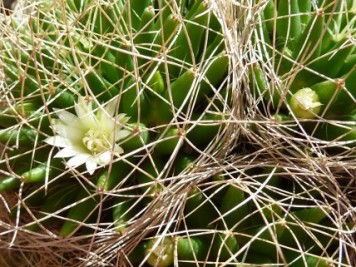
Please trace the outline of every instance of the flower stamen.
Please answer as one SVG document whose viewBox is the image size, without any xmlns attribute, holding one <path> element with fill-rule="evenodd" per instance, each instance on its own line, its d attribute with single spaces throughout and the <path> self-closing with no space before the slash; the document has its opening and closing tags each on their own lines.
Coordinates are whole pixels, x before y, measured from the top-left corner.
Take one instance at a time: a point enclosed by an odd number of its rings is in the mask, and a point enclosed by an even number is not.
<svg viewBox="0 0 356 267">
<path fill-rule="evenodd" d="M 110 144 L 103 133 L 99 130 L 90 129 L 90 130 L 86 132 L 84 137 L 83 139 L 83 143 L 88 150 L 93 154 L 96 155 L 100 153 L 109 149 L 110 148 Z"/>
</svg>

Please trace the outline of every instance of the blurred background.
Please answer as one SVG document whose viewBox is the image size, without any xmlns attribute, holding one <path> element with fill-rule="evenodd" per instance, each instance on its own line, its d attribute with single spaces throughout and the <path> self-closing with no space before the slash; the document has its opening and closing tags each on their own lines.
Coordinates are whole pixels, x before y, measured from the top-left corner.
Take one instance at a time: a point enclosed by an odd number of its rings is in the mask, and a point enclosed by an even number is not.
<svg viewBox="0 0 356 267">
<path fill-rule="evenodd" d="M 1 13 L 5 12 L 4 13 L 8 14 L 9 10 L 12 9 L 15 3 L 15 0 L 0 0 L 0 7 Z M 6 9 L 3 11 L 2 10 L 2 9 Z"/>
</svg>

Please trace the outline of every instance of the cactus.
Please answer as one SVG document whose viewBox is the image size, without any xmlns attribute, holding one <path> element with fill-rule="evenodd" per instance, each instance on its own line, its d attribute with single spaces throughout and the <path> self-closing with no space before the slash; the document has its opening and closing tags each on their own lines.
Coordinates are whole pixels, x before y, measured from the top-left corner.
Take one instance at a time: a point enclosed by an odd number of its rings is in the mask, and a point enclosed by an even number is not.
<svg viewBox="0 0 356 267">
<path fill-rule="evenodd" d="M 44 194 L 44 205 L 29 207 L 33 219 L 20 225 L 31 231 L 49 231 L 68 240 L 73 237 L 95 232 L 102 227 L 117 233 L 125 233 L 134 222 L 152 205 L 157 197 L 165 192 L 170 177 L 184 171 L 184 166 L 177 168 L 169 166 L 178 162 L 178 158 L 190 157 L 198 147 L 203 151 L 214 145 L 214 138 L 226 127 L 224 111 L 207 104 L 212 98 L 223 98 L 223 89 L 227 85 L 228 59 L 223 44 L 222 30 L 207 1 L 63 1 L 35 2 L 27 6 L 29 13 L 24 12 L 21 18 L 14 16 L 4 17 L 8 22 L 6 34 L 0 43 L 4 77 L 1 99 L 6 105 L 1 108 L 0 141 L 5 147 L 0 160 L 1 169 L 0 192 L 7 193 L 20 191 L 25 188 L 26 195 Z M 11 210 L 20 219 L 25 212 L 21 202 Z M 53 187 L 64 195 L 58 202 L 53 199 Z M 67 185 L 71 180 L 77 196 L 71 198 L 65 191 L 73 192 Z M 14 42 L 14 36 L 20 37 L 20 42 Z"/>
<path fill-rule="evenodd" d="M 320 165 L 320 154 L 329 154 L 351 165 L 355 140 L 354 47 L 348 37 L 354 33 L 354 5 L 352 1 L 257 1 L 153 0 L 133 0 L 85 1 L 71 0 L 67 1 L 27 1 L 21 18 L 14 14 L 3 18 L 6 31 L 0 41 L 0 60 L 4 76 L 1 91 L 0 124 L 0 191 L 6 207 L 5 213 L 15 222 L 11 245 L 22 252 L 21 263 L 66 265 L 135 266 L 276 266 L 329 266 L 333 264 L 352 266 L 354 215 L 351 182 L 342 180 L 352 176 L 351 171 L 330 170 L 337 163 Z M 44 263 L 33 257 L 29 253 L 35 253 Z M 48 246 L 48 250 L 42 251 L 37 248 Z M 15 194 L 18 201 L 10 202 Z M 27 243 L 36 242 L 37 247 Z"/>
<path fill-rule="evenodd" d="M 351 39 L 355 32 L 354 21 L 354 5 L 351 0 L 340 3 L 336 1 L 318 1 L 317 5 L 312 5 L 312 1 L 291 1 L 290 5 L 281 0 L 276 8 L 271 7 L 274 1 L 268 1 L 264 14 L 266 21 L 260 20 L 264 31 L 259 34 L 261 40 L 265 40 L 267 53 L 264 54 L 265 61 L 273 63 L 273 70 L 280 81 L 280 85 L 275 86 L 271 77 L 261 76 L 261 70 L 257 66 L 251 67 L 251 80 L 256 82 L 256 94 L 263 94 L 266 102 L 271 102 L 273 111 L 296 118 L 308 119 L 313 118 L 319 122 L 315 123 L 302 123 L 301 125 L 308 134 L 317 140 L 329 141 L 330 147 L 342 146 L 355 147 L 355 134 L 354 120 L 349 116 L 355 111 L 356 97 L 354 78 L 354 66 L 342 67 L 354 56 L 355 50 Z M 275 29 L 270 21 L 273 16 L 276 20 Z M 340 121 L 340 126 L 333 122 L 334 120 Z M 350 126 L 341 126 L 345 123 Z"/>
</svg>

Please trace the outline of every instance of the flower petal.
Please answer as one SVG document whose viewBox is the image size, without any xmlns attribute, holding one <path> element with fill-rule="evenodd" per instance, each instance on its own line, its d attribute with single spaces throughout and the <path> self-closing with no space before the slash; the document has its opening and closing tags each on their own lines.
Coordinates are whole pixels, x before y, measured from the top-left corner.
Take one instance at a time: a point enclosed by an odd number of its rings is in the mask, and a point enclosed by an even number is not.
<svg viewBox="0 0 356 267">
<path fill-rule="evenodd" d="M 85 133 L 80 129 L 75 127 L 75 125 L 67 125 L 59 123 L 58 123 L 53 126 L 56 133 L 61 136 L 70 140 L 74 143 L 81 142 Z"/>
<path fill-rule="evenodd" d="M 112 159 L 112 156 L 111 151 L 106 151 L 97 156 L 98 162 L 98 164 L 102 165 L 106 165 L 109 164 Z"/>
<path fill-rule="evenodd" d="M 124 151 L 120 146 L 116 144 L 114 148 L 114 151 L 116 155 L 119 155 L 125 152 Z"/>
<path fill-rule="evenodd" d="M 92 102 L 86 103 L 84 97 L 78 97 L 78 104 L 75 105 L 75 109 L 78 117 L 86 129 L 89 129 L 95 127 L 96 124 L 95 115 L 92 109 Z"/>
<path fill-rule="evenodd" d="M 78 127 L 80 127 L 81 124 L 79 119 L 78 118 L 78 117 L 71 113 L 65 110 L 55 110 L 56 114 L 60 120 L 61 121 L 65 124 L 68 125 L 72 125 Z"/>
<path fill-rule="evenodd" d="M 79 154 L 73 157 L 69 160 L 68 160 L 66 164 L 70 167 L 74 167 L 74 168 L 83 164 L 93 156 L 89 154 Z"/>
<path fill-rule="evenodd" d="M 95 160 L 91 159 L 90 159 L 86 161 L 86 168 L 89 174 L 92 175 L 97 168 L 97 162 Z"/>
<path fill-rule="evenodd" d="M 74 149 L 70 147 L 66 147 L 64 148 L 57 153 L 54 157 L 57 158 L 61 158 L 72 157 L 82 153 L 83 152 Z"/>
<path fill-rule="evenodd" d="M 115 133 L 113 133 L 114 135 L 113 137 L 115 138 L 115 142 L 116 142 L 121 139 L 123 139 L 127 137 L 131 134 L 132 134 L 132 132 L 128 130 L 116 129 Z"/>
<path fill-rule="evenodd" d="M 113 132 L 115 126 L 115 122 L 113 118 L 111 117 L 105 116 L 107 115 L 103 115 L 99 118 L 98 116 L 99 126 L 103 131 L 104 132 L 109 133 Z"/>
<path fill-rule="evenodd" d="M 50 145 L 60 147 L 71 147 L 72 145 L 71 141 L 68 139 L 64 137 L 58 135 L 54 136 L 49 137 L 43 141 Z"/>
<path fill-rule="evenodd" d="M 115 99 L 111 101 L 105 106 L 105 109 L 109 116 L 112 117 L 114 116 L 117 106 L 117 100 Z"/>
<path fill-rule="evenodd" d="M 120 114 L 119 114 L 114 118 L 117 123 L 118 124 L 119 124 L 123 125 L 127 123 L 129 119 L 130 118 L 125 115 L 127 114 L 122 113 Z"/>
<path fill-rule="evenodd" d="M 87 114 L 92 112 L 92 102 L 90 101 L 87 102 L 83 96 L 78 96 L 78 103 L 76 103 L 75 108 L 76 113 L 78 117 L 86 116 Z"/>
</svg>

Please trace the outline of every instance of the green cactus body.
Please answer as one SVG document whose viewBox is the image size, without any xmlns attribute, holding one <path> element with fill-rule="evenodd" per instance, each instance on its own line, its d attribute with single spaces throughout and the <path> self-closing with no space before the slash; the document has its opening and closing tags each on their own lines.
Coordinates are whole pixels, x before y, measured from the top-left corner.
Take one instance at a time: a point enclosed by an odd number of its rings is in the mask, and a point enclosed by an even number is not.
<svg viewBox="0 0 356 267">
<path fill-rule="evenodd" d="M 158 98 L 157 95 L 163 95 L 163 94 L 165 90 L 165 84 L 164 80 L 160 71 L 155 71 L 151 77 L 147 77 L 147 81 L 146 82 L 148 87 L 147 92 L 148 90 L 147 94 L 149 94 L 150 101 L 156 100 Z"/>
<path fill-rule="evenodd" d="M 153 43 L 155 35 L 155 16 L 156 14 L 153 6 L 149 6 L 144 9 L 144 10 L 142 14 L 139 30 L 140 30 L 134 40 L 134 42 L 137 47 L 138 52 L 142 55 L 145 56 L 149 57 L 153 55 L 152 47 L 151 49 L 150 46 Z M 143 58 L 138 58 L 138 62 L 139 66 L 143 66 L 146 64 L 150 64 L 149 59 Z"/>
<path fill-rule="evenodd" d="M 229 233 L 218 233 L 214 238 L 211 250 L 210 256 L 211 260 L 217 260 L 218 262 L 222 262 L 227 260 L 231 257 L 235 257 L 233 256 L 239 249 L 239 244 L 237 238 L 233 234 Z"/>
<path fill-rule="evenodd" d="M 183 29 L 179 32 L 175 46 L 175 50 L 173 50 L 173 55 L 176 60 L 180 60 L 177 63 L 181 65 L 188 65 L 194 62 L 199 53 L 199 49 L 201 45 L 202 39 L 204 35 L 206 24 L 207 26 L 208 21 L 207 4 L 203 1 L 198 7 L 195 13 L 190 18 L 187 14 L 187 18 L 189 20 L 185 26 L 185 29 Z M 170 70 L 170 75 L 174 75 L 172 76 L 175 77 L 179 76 L 181 69 L 175 65 L 171 65 L 173 66 L 169 66 Z"/>
<path fill-rule="evenodd" d="M 182 138 L 183 134 L 182 129 L 180 129 L 176 127 L 172 127 L 167 130 L 163 130 L 162 134 L 163 135 L 159 137 L 159 141 L 155 146 L 155 151 L 161 155 L 168 155 L 172 154 L 175 149 L 179 149 L 182 145 L 182 142 L 179 140 Z"/>
<path fill-rule="evenodd" d="M 325 27 L 324 14 L 322 11 L 315 11 L 314 17 L 310 19 L 304 30 L 296 40 L 293 49 L 296 53 L 302 53 L 301 58 L 306 58 L 307 61 L 311 61 L 319 56 L 321 52 L 322 42 L 321 36 Z M 296 59 L 299 55 L 295 55 Z"/>
<path fill-rule="evenodd" d="M 147 112 L 148 108 L 148 101 L 147 97 L 145 93 L 141 87 L 142 82 L 137 82 L 135 78 L 130 78 L 126 88 L 122 92 L 120 104 L 119 108 L 120 112 L 127 114 L 131 119 L 132 121 L 136 122 L 140 118 Z"/>
<path fill-rule="evenodd" d="M 207 253 L 208 245 L 204 239 L 200 237 L 177 237 L 176 241 L 177 243 L 177 251 L 179 263 L 179 266 L 196 266 L 196 262 L 203 261 L 206 257 Z"/>
<path fill-rule="evenodd" d="M 6 191 L 17 188 L 19 187 L 21 182 L 26 184 L 35 183 L 43 183 L 46 179 L 46 178 L 50 179 L 54 177 L 58 172 L 55 166 L 59 164 L 58 160 L 51 160 L 49 167 L 45 162 L 35 167 L 30 167 L 29 170 L 23 172 L 19 175 L 13 175 L 0 179 L 0 191 Z"/>
<path fill-rule="evenodd" d="M 133 150 L 138 149 L 149 143 L 150 136 L 148 130 L 148 128 L 142 123 L 135 123 L 137 124 L 128 125 L 129 130 L 131 133 L 128 138 L 124 139 L 122 142 L 122 146 L 124 149 Z"/>
<path fill-rule="evenodd" d="M 154 42 L 156 45 L 163 45 L 163 47 L 168 47 L 169 44 L 173 37 L 173 35 L 177 33 L 179 26 L 180 22 L 178 17 L 174 14 L 169 14 L 169 16 L 163 20 L 163 25 L 160 20 L 159 18 L 156 23 L 155 28 L 157 29 L 161 28 L 158 33 L 154 38 Z M 157 47 L 161 50 L 161 46 Z"/>
<path fill-rule="evenodd" d="M 109 191 L 113 189 L 128 175 L 131 170 L 131 168 L 129 164 L 123 161 L 113 163 L 109 168 L 103 170 L 99 176 L 96 184 L 99 189 L 104 192 Z"/>
<path fill-rule="evenodd" d="M 114 227 L 115 231 L 123 233 L 127 229 L 128 225 L 128 223 L 135 215 L 138 211 L 138 208 L 136 204 L 135 206 L 135 200 L 133 199 L 128 199 L 130 198 L 126 199 L 115 200 L 115 203 L 112 209 L 112 215 Z"/>
<path fill-rule="evenodd" d="M 302 30 L 301 25 L 301 17 L 295 14 L 300 14 L 298 0 L 292 0 L 290 1 L 279 1 L 278 8 L 278 16 L 276 24 L 276 28 L 277 34 L 280 39 L 285 41 L 290 39 L 292 40 L 296 38 L 300 34 Z"/>
<path fill-rule="evenodd" d="M 164 166 L 162 161 L 158 158 L 156 158 L 154 162 L 148 161 L 146 161 L 139 167 L 143 170 L 138 170 L 138 173 L 136 177 L 138 184 L 139 186 L 140 184 L 140 189 L 145 195 L 146 196 L 150 197 L 154 197 L 159 194 L 162 190 L 162 186 L 158 180 L 157 179 Z"/>
<path fill-rule="evenodd" d="M 325 212 L 319 207 L 314 208 L 308 208 L 292 212 L 286 219 L 286 223 L 288 224 L 288 230 L 286 229 L 280 239 L 280 242 L 288 246 L 295 246 L 295 242 L 300 242 L 304 244 L 304 246 L 309 247 L 309 245 L 313 244 L 312 237 L 309 237 L 307 225 L 312 224 L 316 224 L 322 221 L 326 216 Z M 302 225 L 298 225 L 297 219 L 302 223 Z M 294 240 L 298 237 L 298 241 Z M 307 226 L 303 226 L 304 223 Z"/>
<path fill-rule="evenodd" d="M 285 231 L 285 226 L 281 223 L 277 223 L 274 225 L 270 226 L 270 228 L 266 228 L 265 226 L 261 226 L 253 229 L 248 230 L 252 237 L 256 237 L 257 236 L 256 240 L 253 241 L 250 246 L 250 249 L 256 252 L 256 253 L 264 255 L 268 257 L 274 257 L 274 255 L 277 255 L 277 249 L 279 242 L 279 240 Z"/>
<path fill-rule="evenodd" d="M 219 114 L 205 114 L 202 119 L 202 121 L 212 121 L 211 124 L 213 125 L 209 125 L 210 123 L 204 123 L 200 124 L 198 122 L 197 125 L 193 125 L 191 130 L 187 133 L 187 137 L 191 143 L 192 142 L 195 145 L 205 145 L 209 143 L 217 134 L 221 125 L 221 122 L 220 122 L 223 118 L 223 116 Z M 198 114 L 193 114 L 192 118 L 194 119 L 200 115 Z"/>
<path fill-rule="evenodd" d="M 40 224 L 45 226 L 50 227 L 51 223 L 57 223 L 55 215 L 65 214 L 68 210 L 65 208 L 69 205 L 75 200 L 76 195 L 79 191 L 79 189 L 69 183 L 64 183 L 59 188 L 55 188 L 55 191 L 50 193 L 44 200 L 36 216 Z M 33 231 L 38 231 L 40 226 L 36 223 L 30 223 L 27 227 L 28 230 Z"/>
<path fill-rule="evenodd" d="M 224 228 L 226 224 L 227 229 L 233 230 L 234 229 L 242 229 L 248 225 L 246 217 L 249 213 L 249 209 L 248 205 L 242 203 L 245 199 L 245 195 L 243 190 L 234 185 L 229 185 L 228 189 L 223 198 L 221 202 L 220 211 L 222 218 L 221 227 Z"/>
<path fill-rule="evenodd" d="M 174 240 L 170 237 L 165 237 L 160 241 L 161 242 L 157 244 L 155 243 L 159 241 L 158 240 L 157 238 L 149 240 L 146 245 L 145 250 L 145 255 L 148 256 L 147 262 L 150 266 L 161 267 L 167 267 L 171 265 L 173 263 L 174 259 Z"/>
<path fill-rule="evenodd" d="M 189 192 L 184 211 L 186 218 L 187 227 L 201 229 L 214 227 L 211 223 L 217 217 L 217 213 L 210 199 L 207 198 L 207 197 L 201 189 L 197 187 L 193 187 Z"/>
<path fill-rule="evenodd" d="M 89 221 L 89 219 L 93 216 L 98 205 L 98 201 L 97 196 L 93 196 L 89 195 L 86 189 L 82 188 L 76 197 L 75 201 L 78 201 L 78 203 L 72 207 L 71 207 L 69 211 L 66 219 L 60 228 L 59 233 L 60 236 L 65 237 L 69 236 L 73 234 L 82 227 L 84 223 Z"/>
<path fill-rule="evenodd" d="M 186 71 L 173 82 L 172 81 L 171 87 L 166 90 L 163 95 L 164 99 L 166 99 L 169 103 L 171 98 L 172 98 L 173 102 L 175 108 L 180 108 L 186 98 L 188 93 L 190 92 L 195 80 L 196 74 L 193 69 L 189 69 Z M 167 109 L 167 106 L 164 108 Z"/>
<path fill-rule="evenodd" d="M 275 1 L 273 0 L 268 0 L 263 11 L 263 16 L 264 20 L 263 24 L 266 26 L 266 30 L 268 33 L 272 33 L 274 30 L 274 22 L 276 9 L 275 8 Z"/>
</svg>

